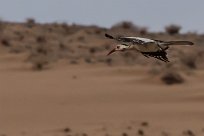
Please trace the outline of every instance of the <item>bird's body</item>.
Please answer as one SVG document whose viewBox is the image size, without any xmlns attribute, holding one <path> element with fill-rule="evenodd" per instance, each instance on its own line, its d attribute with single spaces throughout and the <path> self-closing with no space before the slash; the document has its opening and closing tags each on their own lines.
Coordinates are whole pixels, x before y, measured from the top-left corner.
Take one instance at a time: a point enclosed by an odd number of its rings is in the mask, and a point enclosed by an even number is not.
<svg viewBox="0 0 204 136">
<path fill-rule="evenodd" d="M 170 47 L 168 46 L 175 45 L 193 45 L 193 43 L 189 41 L 167 41 L 155 40 L 146 38 L 136 37 L 120 37 L 116 38 L 110 35 L 106 34 L 105 35 L 106 37 L 112 39 L 116 40 L 117 41 L 121 43 L 115 47 L 108 55 L 116 51 L 134 50 L 135 50 L 143 54 L 144 56 L 149 57 L 153 57 L 163 61 L 168 62 L 168 58 L 165 56 L 167 55 L 166 50 Z"/>
</svg>

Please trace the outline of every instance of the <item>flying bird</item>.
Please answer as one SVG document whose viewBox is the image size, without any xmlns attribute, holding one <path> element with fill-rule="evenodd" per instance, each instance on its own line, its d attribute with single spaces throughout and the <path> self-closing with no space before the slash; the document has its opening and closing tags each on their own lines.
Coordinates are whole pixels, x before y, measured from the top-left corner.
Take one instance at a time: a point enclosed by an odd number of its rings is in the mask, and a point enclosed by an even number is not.
<svg viewBox="0 0 204 136">
<path fill-rule="evenodd" d="M 115 40 L 119 42 L 119 44 L 114 47 L 107 55 L 109 55 L 113 53 L 114 52 L 118 51 L 135 50 L 139 52 L 143 55 L 148 58 L 151 57 L 153 57 L 160 60 L 165 62 L 169 62 L 166 51 L 169 47 L 169 46 L 178 45 L 192 45 L 195 43 L 188 41 L 164 41 L 152 39 L 137 37 L 114 37 L 108 34 L 105 34 L 105 37 Z"/>
</svg>

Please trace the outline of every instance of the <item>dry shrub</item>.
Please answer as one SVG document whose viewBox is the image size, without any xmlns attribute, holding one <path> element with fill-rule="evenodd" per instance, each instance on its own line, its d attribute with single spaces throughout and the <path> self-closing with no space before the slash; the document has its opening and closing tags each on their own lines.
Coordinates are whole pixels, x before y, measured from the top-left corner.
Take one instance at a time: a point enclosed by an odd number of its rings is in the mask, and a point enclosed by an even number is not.
<svg viewBox="0 0 204 136">
<path fill-rule="evenodd" d="M 113 61 L 111 58 L 107 58 L 105 61 L 107 65 L 110 65 L 108 66 L 112 65 Z"/>
<path fill-rule="evenodd" d="M 85 57 L 84 60 L 85 62 L 90 64 L 94 62 L 93 61 L 90 57 Z"/>
<path fill-rule="evenodd" d="M 21 41 L 25 39 L 25 35 L 24 37 L 23 33 L 17 31 L 14 33 L 18 36 L 18 40 Z"/>
<path fill-rule="evenodd" d="M 150 126 L 149 125 L 149 123 L 145 121 L 143 122 L 141 122 L 141 126 L 146 127 Z"/>
<path fill-rule="evenodd" d="M 97 50 L 97 48 L 95 47 L 91 47 L 90 49 L 89 47 L 89 51 L 91 54 L 95 54 Z"/>
<path fill-rule="evenodd" d="M 15 54 L 25 52 L 26 49 L 24 45 L 15 44 L 10 48 L 9 52 L 13 53 L 17 53 Z"/>
<path fill-rule="evenodd" d="M 162 82 L 163 82 L 168 85 L 179 84 L 183 83 L 184 82 L 184 78 L 178 73 L 174 71 L 167 71 L 169 72 L 165 72 L 161 77 Z"/>
<path fill-rule="evenodd" d="M 71 129 L 67 127 L 62 130 L 66 133 L 71 132 Z"/>
<path fill-rule="evenodd" d="M 166 26 L 165 29 L 166 33 L 171 34 L 169 35 L 179 34 L 181 27 L 181 26 L 173 24 L 172 25 Z"/>
<path fill-rule="evenodd" d="M 46 68 L 44 67 L 48 65 L 48 61 L 41 59 L 36 59 L 35 63 L 34 61 L 33 64 L 33 69 L 39 71 L 43 70 L 44 69 Z"/>
<path fill-rule="evenodd" d="M 100 28 L 96 28 L 94 31 L 94 33 L 98 35 L 102 33 L 102 30 Z"/>
<path fill-rule="evenodd" d="M 83 42 L 85 41 L 85 37 L 84 36 L 80 36 L 76 39 L 78 39 L 78 41 Z"/>
<path fill-rule="evenodd" d="M 4 38 L 1 40 L 2 45 L 6 47 L 10 47 L 11 45 L 8 39 Z"/>
<path fill-rule="evenodd" d="M 183 131 L 183 134 L 187 136 L 195 136 L 194 132 L 191 130 L 185 130 L 187 131 Z"/>
<path fill-rule="evenodd" d="M 138 27 L 131 22 L 127 21 L 122 21 L 124 22 L 120 22 L 114 25 L 113 25 L 111 29 L 121 29 L 119 28 L 125 29 L 138 30 Z"/>
<path fill-rule="evenodd" d="M 32 48 L 27 60 L 32 63 L 32 67 L 34 70 L 38 70 L 39 71 L 47 68 L 48 64 L 50 64 L 51 60 L 52 62 L 52 58 L 51 55 L 52 57 L 51 51 L 49 47 L 44 45 L 37 45 L 37 47 L 36 48 Z"/>
<path fill-rule="evenodd" d="M 46 41 L 46 37 L 44 36 L 37 36 L 36 38 L 36 42 L 41 43 L 45 43 Z"/>
<path fill-rule="evenodd" d="M 122 132 L 122 136 L 128 136 L 128 134 L 124 132 L 123 134 Z"/>
<path fill-rule="evenodd" d="M 192 54 L 183 54 L 180 59 L 181 62 L 187 67 L 191 69 L 196 69 L 197 68 L 196 64 L 197 56 Z"/>
<path fill-rule="evenodd" d="M 64 50 L 67 49 L 66 45 L 62 43 L 59 43 L 59 46 L 60 50 Z"/>
<path fill-rule="evenodd" d="M 78 61 L 76 60 L 70 60 L 70 64 L 78 64 Z"/>
<path fill-rule="evenodd" d="M 142 129 L 138 129 L 138 132 L 137 132 L 139 136 L 143 136 L 144 135 L 144 131 Z"/>
<path fill-rule="evenodd" d="M 32 28 L 36 23 L 35 19 L 33 18 L 27 18 L 26 21 L 26 26 L 30 28 Z"/>
<path fill-rule="evenodd" d="M 144 35 L 148 34 L 148 28 L 146 27 L 140 27 L 139 29 L 139 33 L 140 35 Z"/>
<path fill-rule="evenodd" d="M 68 24 L 64 22 L 64 23 L 61 24 L 61 26 L 64 31 L 64 33 L 68 35 L 69 33 L 70 35 L 70 30 L 71 30 L 69 25 Z"/>
</svg>

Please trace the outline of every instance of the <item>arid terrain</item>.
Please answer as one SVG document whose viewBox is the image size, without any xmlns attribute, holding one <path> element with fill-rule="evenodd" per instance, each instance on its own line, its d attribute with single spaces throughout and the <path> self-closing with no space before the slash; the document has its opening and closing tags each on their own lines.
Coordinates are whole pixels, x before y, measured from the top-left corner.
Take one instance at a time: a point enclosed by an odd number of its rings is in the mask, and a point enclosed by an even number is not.
<svg viewBox="0 0 204 136">
<path fill-rule="evenodd" d="M 184 34 L 165 32 L 156 33 L 150 32 L 145 28 L 136 26 L 128 22 L 124 22 L 116 25 L 109 29 L 96 26 L 85 26 L 73 24 L 60 23 L 40 24 L 31 19 L 24 23 L 1 22 L 0 25 L 0 130 L 0 136 L 204 136 L 204 35 L 189 32 Z M 162 62 L 153 58 L 147 58 L 133 51 L 116 53 L 106 57 L 107 52 L 117 43 L 103 37 L 106 32 L 117 36 L 122 35 L 139 36 L 162 40 L 189 40 L 196 44 L 192 46 L 175 46 L 168 50 L 169 63 Z"/>
</svg>

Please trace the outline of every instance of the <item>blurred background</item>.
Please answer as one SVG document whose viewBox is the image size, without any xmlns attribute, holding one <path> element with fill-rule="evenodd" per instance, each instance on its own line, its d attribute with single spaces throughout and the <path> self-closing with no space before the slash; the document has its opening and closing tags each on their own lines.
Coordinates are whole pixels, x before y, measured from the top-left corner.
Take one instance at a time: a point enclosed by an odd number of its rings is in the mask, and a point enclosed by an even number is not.
<svg viewBox="0 0 204 136">
<path fill-rule="evenodd" d="M 204 28 L 203 25 L 204 21 L 201 16 L 203 9 L 203 0 L 189 1 L 185 1 L 187 2 L 172 0 L 173 1 L 163 0 L 159 0 L 153 1 L 143 0 L 113 1 L 115 0 L 107 1 L 108 0 L 101 1 L 89 0 L 85 1 L 75 0 L 62 0 L 58 1 L 54 0 L 50 1 L 46 0 L 37 0 L 33 1 L 29 0 L 1 0 L 0 10 L 1 12 L 1 18 L 4 20 L 18 22 L 24 22 L 28 18 L 32 17 L 38 22 L 44 23 L 59 22 L 74 23 L 86 25 L 96 25 L 109 28 L 115 24 L 122 21 L 130 21 L 138 25 L 148 27 L 152 31 L 163 31 L 163 28 L 167 25 L 174 23 L 182 25 L 182 32 L 197 32 L 201 33 L 204 32 Z"/>
<path fill-rule="evenodd" d="M 204 20 L 202 16 L 204 2 L 200 0 L 191 1 L 161 0 L 150 1 L 146 0 L 105 0 L 101 1 L 91 0 L 82 1 L 76 0 L 5 0 L 0 0 L 0 124 L 0 136 L 8 136 L 12 135 L 23 136 L 133 136 L 182 136 L 204 136 L 204 87 L 203 83 L 204 79 Z M 134 51 L 120 52 L 107 56 L 105 55 L 118 43 L 104 37 L 106 33 L 116 36 L 134 36 L 167 41 L 174 40 L 186 40 L 194 42 L 194 46 L 174 46 L 167 51 L 170 62 L 166 63 L 152 58 L 147 58 Z"/>
</svg>

